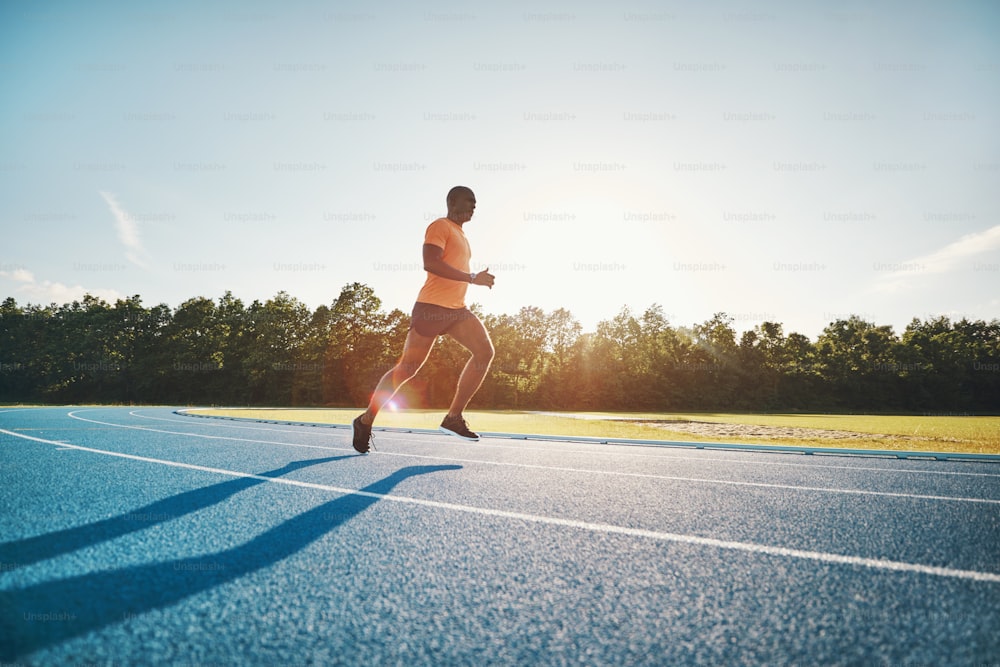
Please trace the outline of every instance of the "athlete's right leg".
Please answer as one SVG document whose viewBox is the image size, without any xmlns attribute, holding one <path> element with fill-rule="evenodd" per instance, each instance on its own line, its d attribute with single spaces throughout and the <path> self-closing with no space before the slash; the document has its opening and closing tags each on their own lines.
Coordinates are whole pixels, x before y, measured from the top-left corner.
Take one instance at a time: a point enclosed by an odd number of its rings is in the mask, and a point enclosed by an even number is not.
<svg viewBox="0 0 1000 667">
<path fill-rule="evenodd" d="M 425 336 L 411 328 L 408 333 L 401 356 L 396 365 L 384 374 L 374 391 L 368 407 L 360 419 L 366 424 L 372 424 L 379 411 L 394 395 L 401 386 L 415 375 L 425 362 L 435 342 L 436 336 Z"/>
</svg>

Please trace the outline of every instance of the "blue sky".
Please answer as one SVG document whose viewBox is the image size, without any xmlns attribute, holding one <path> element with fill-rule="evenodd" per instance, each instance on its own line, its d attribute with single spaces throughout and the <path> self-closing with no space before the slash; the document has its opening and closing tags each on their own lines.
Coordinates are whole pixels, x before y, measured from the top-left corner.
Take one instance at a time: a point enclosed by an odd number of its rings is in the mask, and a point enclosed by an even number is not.
<svg viewBox="0 0 1000 667">
<path fill-rule="evenodd" d="M 814 339 L 829 322 L 852 314 L 902 330 L 912 317 L 997 318 L 1000 310 L 1000 10 L 994 2 L 430 3 L 75 3 L 14 1 L 0 8 L 0 295 L 25 303 L 65 303 L 88 292 L 111 300 L 139 293 L 149 305 L 232 292 L 247 302 L 286 291 L 312 307 L 331 303 L 347 282 L 371 285 L 387 307 L 409 310 L 423 279 L 419 249 L 426 224 L 445 213 L 444 195 L 452 185 L 466 184 L 477 192 L 478 211 L 467 227 L 475 269 L 490 268 L 497 278 L 494 290 L 471 288 L 470 299 L 492 313 L 514 313 L 523 306 L 569 309 L 589 331 L 627 304 L 636 314 L 658 303 L 673 325 L 690 326 L 725 310 L 741 331 L 770 319 Z"/>
</svg>

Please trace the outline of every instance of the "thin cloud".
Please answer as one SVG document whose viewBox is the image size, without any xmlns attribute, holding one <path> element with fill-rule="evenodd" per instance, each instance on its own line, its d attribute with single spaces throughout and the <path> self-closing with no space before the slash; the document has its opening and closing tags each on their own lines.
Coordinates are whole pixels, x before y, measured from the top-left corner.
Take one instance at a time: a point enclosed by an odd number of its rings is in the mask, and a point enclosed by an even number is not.
<svg viewBox="0 0 1000 667">
<path fill-rule="evenodd" d="M 112 193 L 98 192 L 108 205 L 114 218 L 119 240 L 125 247 L 125 256 L 132 263 L 141 268 L 147 268 L 146 258 L 147 254 L 142 244 L 138 227 L 135 222 L 135 218 L 127 213 Z"/>
<path fill-rule="evenodd" d="M 34 275 L 29 271 L 20 267 L 10 272 L 6 271 L 0 271 L 0 277 L 5 277 L 19 283 L 34 283 Z"/>
<path fill-rule="evenodd" d="M 63 283 L 46 280 L 37 280 L 33 273 L 25 269 L 17 269 L 13 271 L 0 271 L 0 277 L 16 283 L 15 292 L 26 297 L 28 302 L 43 305 L 54 303 L 60 305 L 81 300 L 87 294 L 103 299 L 109 303 L 114 303 L 118 300 L 124 298 L 122 294 L 112 289 L 87 289 L 80 285 L 70 286 Z"/>
<path fill-rule="evenodd" d="M 923 275 L 948 273 L 968 267 L 972 258 L 1000 248 L 1000 224 L 984 231 L 966 235 L 936 251 L 904 262 L 882 264 L 876 263 L 874 269 L 886 272 L 876 281 L 875 290 L 885 292 L 896 292 L 908 286 L 913 278 Z"/>
</svg>

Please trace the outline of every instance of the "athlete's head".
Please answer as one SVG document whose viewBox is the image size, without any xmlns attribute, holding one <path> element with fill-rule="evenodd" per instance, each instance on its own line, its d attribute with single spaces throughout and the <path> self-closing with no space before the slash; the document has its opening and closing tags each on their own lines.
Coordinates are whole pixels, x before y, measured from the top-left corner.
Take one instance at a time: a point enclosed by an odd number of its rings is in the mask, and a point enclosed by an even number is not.
<svg viewBox="0 0 1000 667">
<path fill-rule="evenodd" d="M 461 224 L 470 220 L 474 212 L 476 201 L 475 196 L 472 190 L 465 186 L 455 186 L 448 193 L 446 199 L 448 211 L 448 218 Z"/>
</svg>

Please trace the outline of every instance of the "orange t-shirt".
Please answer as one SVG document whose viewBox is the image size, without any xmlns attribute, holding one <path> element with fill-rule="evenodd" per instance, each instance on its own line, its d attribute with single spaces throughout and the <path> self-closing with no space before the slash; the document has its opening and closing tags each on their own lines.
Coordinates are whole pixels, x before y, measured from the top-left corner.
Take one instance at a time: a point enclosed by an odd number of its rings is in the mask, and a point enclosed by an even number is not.
<svg viewBox="0 0 1000 667">
<path fill-rule="evenodd" d="M 451 266 L 465 272 L 470 272 L 471 248 L 461 226 L 446 218 L 439 218 L 429 225 L 425 233 L 424 243 L 434 245 L 443 248 L 442 260 Z M 448 308 L 456 309 L 465 307 L 465 297 L 469 282 L 450 280 L 428 272 L 426 280 L 416 299 L 419 302 L 433 304 Z"/>
</svg>

